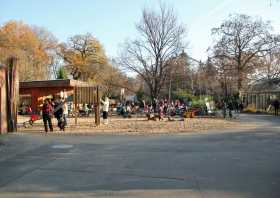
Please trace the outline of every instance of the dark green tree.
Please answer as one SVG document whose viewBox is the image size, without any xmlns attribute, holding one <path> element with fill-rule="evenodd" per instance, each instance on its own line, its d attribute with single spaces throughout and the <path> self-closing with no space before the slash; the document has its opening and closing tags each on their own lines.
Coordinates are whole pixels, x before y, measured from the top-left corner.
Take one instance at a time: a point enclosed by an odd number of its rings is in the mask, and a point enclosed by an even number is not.
<svg viewBox="0 0 280 198">
<path fill-rule="evenodd" d="M 67 79 L 68 78 L 67 75 L 66 71 L 64 67 L 60 67 L 57 72 L 57 77 L 55 78 L 60 79 Z"/>
</svg>

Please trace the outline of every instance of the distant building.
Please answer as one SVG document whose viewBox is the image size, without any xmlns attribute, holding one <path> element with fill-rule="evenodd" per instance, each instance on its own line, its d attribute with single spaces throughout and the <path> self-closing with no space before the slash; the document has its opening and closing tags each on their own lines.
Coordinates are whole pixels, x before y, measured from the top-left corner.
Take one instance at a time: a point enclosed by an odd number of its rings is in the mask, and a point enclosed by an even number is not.
<svg viewBox="0 0 280 198">
<path fill-rule="evenodd" d="M 246 91 L 241 92 L 240 95 L 242 99 L 243 103 L 245 107 L 249 105 L 255 106 L 256 110 L 263 111 L 265 111 L 270 104 L 272 100 L 276 99 L 280 99 L 280 78 L 276 79 L 268 80 L 263 80 L 258 82 L 254 84 Z"/>
</svg>

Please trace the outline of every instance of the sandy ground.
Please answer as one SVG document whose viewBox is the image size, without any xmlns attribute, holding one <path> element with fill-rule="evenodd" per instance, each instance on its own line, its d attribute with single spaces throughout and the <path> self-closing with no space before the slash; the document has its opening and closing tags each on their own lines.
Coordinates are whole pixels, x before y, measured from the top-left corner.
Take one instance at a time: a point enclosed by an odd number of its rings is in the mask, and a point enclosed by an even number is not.
<svg viewBox="0 0 280 198">
<path fill-rule="evenodd" d="M 66 129 L 66 133 L 92 133 L 125 134 L 145 134 L 178 133 L 196 132 L 203 131 L 219 129 L 234 129 L 242 127 L 244 128 L 252 127 L 244 123 L 240 122 L 239 118 L 232 119 L 210 118 L 195 118 L 183 119 L 177 118 L 173 121 L 169 121 L 166 118 L 162 121 L 147 121 L 147 119 L 143 117 L 136 117 L 125 119 L 120 117 L 114 116 L 109 119 L 109 125 L 101 124 L 100 126 L 95 126 L 93 117 L 87 118 L 78 118 L 78 125 L 75 125 L 75 118 L 68 118 L 68 125 Z M 30 117 L 22 116 L 18 116 L 19 130 L 21 132 L 43 132 L 43 124 L 42 120 L 36 121 L 32 127 L 24 128 L 22 125 L 23 122 L 28 120 Z M 59 132 L 58 127 L 56 127 L 57 123 L 55 118 L 52 118 L 55 132 Z"/>
</svg>

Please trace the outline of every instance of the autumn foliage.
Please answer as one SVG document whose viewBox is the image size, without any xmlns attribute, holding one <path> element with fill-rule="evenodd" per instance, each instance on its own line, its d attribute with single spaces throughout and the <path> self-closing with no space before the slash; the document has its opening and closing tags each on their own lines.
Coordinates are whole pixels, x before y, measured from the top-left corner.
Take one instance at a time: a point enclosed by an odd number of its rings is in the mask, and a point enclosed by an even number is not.
<svg viewBox="0 0 280 198">
<path fill-rule="evenodd" d="M 18 58 L 19 62 L 19 74 L 20 80 L 38 80 L 47 79 L 50 77 L 48 71 L 48 66 L 52 64 L 52 56 L 51 51 L 56 48 L 56 41 L 52 35 L 48 32 L 41 28 L 36 27 L 32 27 L 22 22 L 10 21 L 0 27 L 0 62 L 4 62 L 10 56 L 14 56 Z"/>
<path fill-rule="evenodd" d="M 58 41 L 51 33 L 44 29 L 39 27 L 29 25 L 18 21 L 10 21 L 0 26 L 0 63 L 4 63 L 8 57 L 13 56 L 18 58 L 19 68 L 19 73 L 20 81 L 58 79 L 72 78 L 78 80 L 86 81 L 101 85 L 106 93 L 110 95 L 118 95 L 123 87 L 130 87 L 127 76 L 119 70 L 116 63 L 109 60 L 106 55 L 102 45 L 93 35 L 89 33 L 71 36 L 66 43 L 59 43 Z"/>
</svg>

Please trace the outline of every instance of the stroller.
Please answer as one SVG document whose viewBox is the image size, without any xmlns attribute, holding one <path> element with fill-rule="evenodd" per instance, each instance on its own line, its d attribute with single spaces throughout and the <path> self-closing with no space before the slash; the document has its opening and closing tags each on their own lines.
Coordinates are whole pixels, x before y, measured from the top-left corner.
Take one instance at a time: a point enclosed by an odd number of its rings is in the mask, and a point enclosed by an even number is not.
<svg viewBox="0 0 280 198">
<path fill-rule="evenodd" d="M 24 122 L 23 121 L 23 125 L 26 129 L 27 128 L 31 126 L 32 127 L 35 121 L 41 120 L 42 119 L 41 116 L 36 114 L 32 113 L 29 120 Z"/>
</svg>

